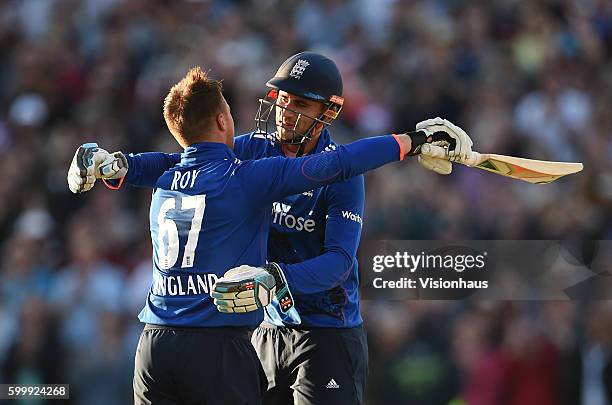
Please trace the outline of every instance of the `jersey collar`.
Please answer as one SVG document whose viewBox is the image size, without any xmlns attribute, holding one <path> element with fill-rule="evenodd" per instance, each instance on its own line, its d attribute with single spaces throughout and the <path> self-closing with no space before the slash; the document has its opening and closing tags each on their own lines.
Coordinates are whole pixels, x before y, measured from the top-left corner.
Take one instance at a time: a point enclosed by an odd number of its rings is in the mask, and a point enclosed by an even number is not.
<svg viewBox="0 0 612 405">
<path fill-rule="evenodd" d="M 187 165 L 192 164 L 197 160 L 215 160 L 224 159 L 235 160 L 236 156 L 233 150 L 223 143 L 215 142 L 199 142 L 191 145 L 185 148 L 183 153 L 181 153 L 181 161 L 178 165 Z"/>
<path fill-rule="evenodd" d="M 316 146 L 313 152 L 310 153 L 314 154 L 319 153 L 321 152 L 331 144 L 331 137 L 329 132 L 327 128 L 325 128 L 321 133 Z"/>
</svg>

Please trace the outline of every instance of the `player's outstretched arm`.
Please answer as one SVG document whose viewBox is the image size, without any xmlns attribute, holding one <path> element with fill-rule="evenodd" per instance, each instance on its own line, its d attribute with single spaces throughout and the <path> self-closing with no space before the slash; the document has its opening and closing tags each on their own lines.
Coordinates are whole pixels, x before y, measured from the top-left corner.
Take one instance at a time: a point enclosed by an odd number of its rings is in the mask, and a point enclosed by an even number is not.
<svg viewBox="0 0 612 405">
<path fill-rule="evenodd" d="M 421 154 L 423 150 L 431 151 L 437 148 L 445 151 L 441 154 L 447 161 L 463 159 L 471 152 L 471 141 L 465 132 L 459 133 L 444 120 L 438 123 L 435 118 L 436 124 L 413 132 L 367 138 L 345 145 L 340 146 L 334 151 L 298 158 L 286 159 L 282 157 L 262 159 L 257 161 L 243 162 L 240 172 L 244 187 L 255 201 L 263 203 L 275 201 L 282 197 L 303 192 L 352 177 L 395 161 L 403 160 L 405 156 L 415 156 Z M 446 145 L 448 149 L 444 149 L 441 145 Z"/>
<path fill-rule="evenodd" d="M 151 152 L 125 155 L 121 151 L 110 153 L 93 143 L 88 143 L 78 147 L 69 169 L 67 179 L 70 190 L 74 193 L 80 193 L 88 191 L 93 187 L 97 179 L 103 179 L 108 188 L 118 189 L 124 181 L 130 185 L 145 187 L 154 187 L 159 177 L 167 170 L 180 161 L 180 153 L 171 154 L 159 152 Z"/>
<path fill-rule="evenodd" d="M 258 209 L 285 196 L 296 194 L 349 178 L 391 162 L 401 160 L 405 154 L 402 149 L 404 143 L 400 144 L 400 136 L 381 136 L 359 140 L 345 146 L 339 146 L 336 150 L 297 158 L 291 158 L 277 157 L 241 162 L 235 171 L 236 177 L 241 183 L 241 189 L 246 193 L 254 208 Z"/>
<path fill-rule="evenodd" d="M 129 154 L 125 156 L 130 168 L 125 175 L 124 182 L 133 186 L 142 187 L 155 187 L 158 179 L 165 172 L 180 162 L 181 157 L 180 153 L 147 152 L 136 154 Z M 117 188 L 115 182 L 105 180 L 105 184 L 111 188 Z"/>
<path fill-rule="evenodd" d="M 113 176 L 111 181 L 109 177 L 105 178 L 105 183 L 109 188 L 114 189 L 119 188 L 121 183 L 139 187 L 155 187 L 158 178 L 165 172 L 180 162 L 181 158 L 181 153 L 146 152 L 135 154 L 130 153 L 124 156 L 128 165 L 128 170 L 124 178 Z M 239 159 L 244 150 L 250 134 L 246 134 L 235 137 L 234 151 Z"/>
</svg>

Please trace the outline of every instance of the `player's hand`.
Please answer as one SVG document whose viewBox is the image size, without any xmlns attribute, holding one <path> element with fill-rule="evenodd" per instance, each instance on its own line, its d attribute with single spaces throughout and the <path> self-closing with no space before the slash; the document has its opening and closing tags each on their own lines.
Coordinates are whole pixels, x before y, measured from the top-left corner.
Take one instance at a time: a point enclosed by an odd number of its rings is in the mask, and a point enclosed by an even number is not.
<svg viewBox="0 0 612 405">
<path fill-rule="evenodd" d="M 87 143 L 80 146 L 76 151 L 68 171 L 67 180 L 69 188 L 73 193 L 80 193 L 88 191 L 94 186 L 96 179 L 95 173 L 96 161 L 99 164 L 103 162 L 104 156 L 99 153 L 100 149 L 96 143 Z"/>
<path fill-rule="evenodd" d="M 417 157 L 419 164 L 426 169 L 433 171 L 439 174 L 446 175 L 450 174 L 452 171 L 452 162 L 446 158 L 447 154 L 447 150 L 442 146 L 441 142 L 435 142 L 431 144 L 424 144 L 421 148 L 421 152 Z"/>
<path fill-rule="evenodd" d="M 427 120 L 420 122 L 416 125 L 416 131 L 424 133 L 427 137 L 426 143 L 432 144 L 435 146 L 445 146 L 447 149 L 446 160 L 453 161 L 463 161 L 468 159 L 472 152 L 472 147 L 473 143 L 471 139 L 464 130 L 445 119 L 436 116 L 436 118 Z M 419 152 L 423 153 L 422 148 Z"/>
<path fill-rule="evenodd" d="M 106 154 L 102 163 L 101 162 L 95 171 L 97 179 L 119 179 L 123 177 L 127 174 L 129 168 L 127 159 L 124 154 L 120 151 L 114 152 L 112 154 L 108 154 L 106 151 L 102 150 Z"/>
<path fill-rule="evenodd" d="M 95 143 L 87 143 L 80 146 L 76 151 L 67 175 L 67 179 L 70 190 L 74 193 L 80 193 L 88 191 L 94 186 L 96 179 L 115 179 L 123 177 L 127 173 L 128 167 L 127 158 L 120 152 L 115 152 L 112 154 L 101 148 Z"/>
<path fill-rule="evenodd" d="M 218 311 L 226 313 L 242 313 L 255 311 L 268 305 L 272 302 L 274 295 L 278 300 L 282 311 L 286 312 L 293 307 L 293 299 L 288 287 L 285 277 L 279 265 L 275 263 L 269 263 L 262 268 L 243 265 L 229 270 L 216 282 L 211 294 Z"/>
</svg>

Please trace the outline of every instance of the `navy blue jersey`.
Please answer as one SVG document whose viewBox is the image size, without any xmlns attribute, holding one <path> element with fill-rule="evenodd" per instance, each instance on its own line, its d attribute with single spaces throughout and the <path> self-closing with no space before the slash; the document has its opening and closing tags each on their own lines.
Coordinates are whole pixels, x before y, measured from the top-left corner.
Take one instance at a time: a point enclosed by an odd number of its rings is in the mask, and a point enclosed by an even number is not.
<svg viewBox="0 0 612 405">
<path fill-rule="evenodd" d="M 155 187 L 151 205 L 150 219 L 153 248 L 153 280 L 146 305 L 139 317 L 142 322 L 179 326 L 215 327 L 220 326 L 240 326 L 255 327 L 262 321 L 263 311 L 241 314 L 223 314 L 216 310 L 209 295 L 212 284 L 229 269 L 244 264 L 261 267 L 266 261 L 273 202 L 281 202 L 285 196 L 317 191 L 323 185 L 336 181 L 341 181 L 400 158 L 400 148 L 392 136 L 365 139 L 346 146 L 296 159 L 277 157 L 255 160 L 239 161 L 231 149 L 223 144 L 206 142 L 187 147 L 181 157 L 180 162 L 159 176 L 160 168 L 177 158 L 170 155 L 155 153 L 127 156 L 130 168 L 126 177 L 126 183 Z M 294 275 L 288 276 L 292 290 L 296 286 L 296 292 L 303 293 L 297 285 L 305 282 Z M 292 268 L 284 263 L 288 273 L 293 273 Z M 310 228 L 305 220 L 302 227 Z"/>
</svg>

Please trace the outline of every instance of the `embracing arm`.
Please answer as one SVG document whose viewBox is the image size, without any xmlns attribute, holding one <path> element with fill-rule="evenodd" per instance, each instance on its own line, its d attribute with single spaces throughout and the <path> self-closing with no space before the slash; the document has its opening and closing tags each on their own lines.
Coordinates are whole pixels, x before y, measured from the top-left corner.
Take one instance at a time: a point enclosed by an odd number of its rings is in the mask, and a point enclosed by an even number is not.
<svg viewBox="0 0 612 405">
<path fill-rule="evenodd" d="M 336 182 L 344 180 L 377 168 L 385 164 L 403 159 L 410 142 L 409 137 L 407 146 L 405 141 L 406 137 L 402 135 L 392 135 L 367 138 L 345 145 L 338 146 L 336 150 L 298 158 L 288 158 L 278 157 L 242 162 L 236 172 L 242 180 L 243 189 L 248 195 L 254 206 L 264 206 L 285 196 L 296 194 Z"/>
<path fill-rule="evenodd" d="M 296 159 L 270 158 L 243 166 L 251 169 L 242 171 L 246 191 L 254 193 L 255 199 L 265 204 L 282 197 L 343 180 L 376 168 L 409 155 L 421 155 L 420 160 L 424 167 L 442 174 L 450 173 L 450 162 L 440 161 L 462 161 L 468 159 L 472 143 L 468 135 L 462 130 L 446 120 L 438 118 L 420 122 L 415 131 L 397 135 L 367 138 L 339 148 L 335 151 Z M 133 185 L 153 187 L 160 175 L 179 161 L 180 155 L 155 152 L 125 156 L 122 152 L 109 153 L 92 142 L 80 146 L 76 152 L 69 169 L 67 179 L 70 190 L 76 194 L 92 189 L 96 179 L 104 179 L 111 188 L 119 188 L 124 180 Z M 444 156 L 441 160 L 424 159 L 427 154 L 437 158 Z M 236 149 L 240 152 L 241 142 L 237 141 Z"/>
<path fill-rule="evenodd" d="M 177 153 L 147 152 L 146 153 L 132 154 L 125 155 L 128 169 L 123 179 L 119 178 L 111 178 L 105 179 L 105 184 L 110 188 L 115 189 L 119 187 L 122 182 L 135 186 L 144 187 L 154 187 L 159 177 L 165 172 L 180 162 L 181 154 Z M 238 158 L 240 158 L 248 140 L 248 134 L 236 137 L 234 150 Z"/>
<path fill-rule="evenodd" d="M 126 155 L 128 166 L 128 170 L 125 176 L 124 182 L 131 185 L 143 187 L 154 187 L 159 177 L 166 171 L 175 165 L 180 161 L 180 153 L 175 153 L 171 154 L 159 152 L 145 152 L 147 153 L 131 154 Z"/>
<path fill-rule="evenodd" d="M 292 291 L 301 294 L 310 294 L 331 289 L 345 281 L 356 264 L 356 255 L 360 239 L 363 219 L 365 190 L 363 176 L 359 176 L 349 180 L 331 185 L 327 190 L 328 210 L 325 231 L 325 237 L 322 254 L 313 258 L 294 264 L 279 264 L 282 268 Z"/>
</svg>

